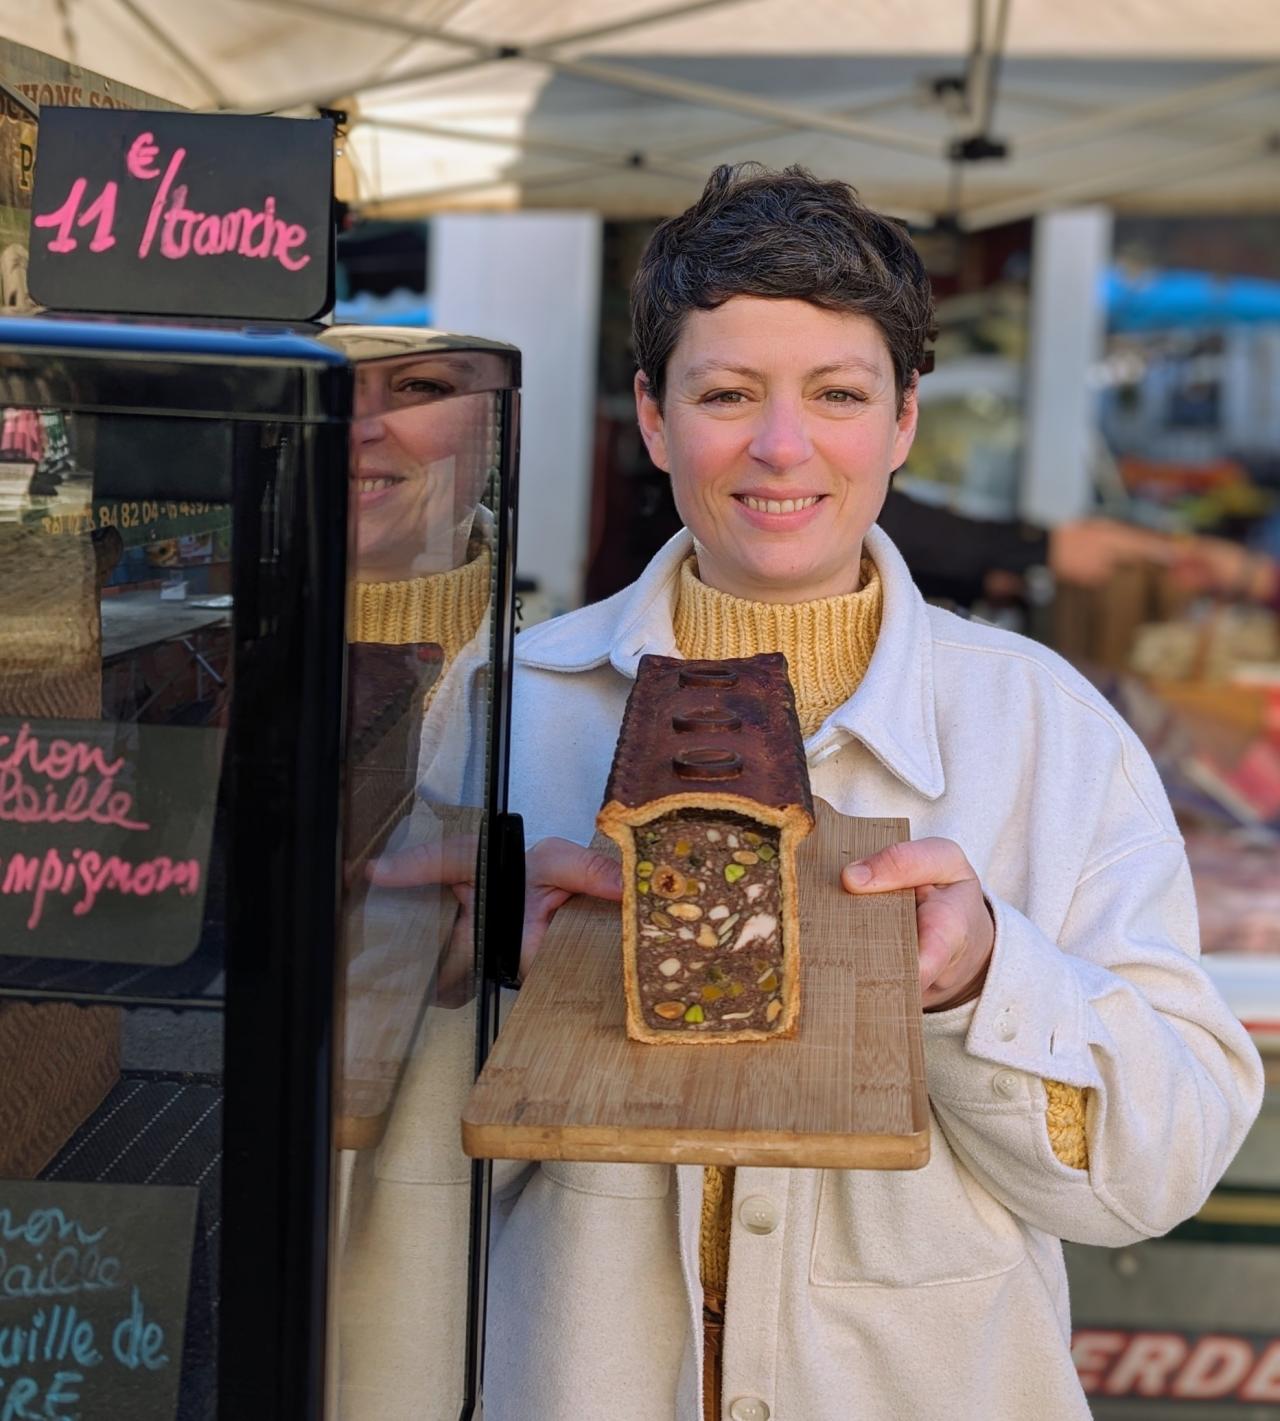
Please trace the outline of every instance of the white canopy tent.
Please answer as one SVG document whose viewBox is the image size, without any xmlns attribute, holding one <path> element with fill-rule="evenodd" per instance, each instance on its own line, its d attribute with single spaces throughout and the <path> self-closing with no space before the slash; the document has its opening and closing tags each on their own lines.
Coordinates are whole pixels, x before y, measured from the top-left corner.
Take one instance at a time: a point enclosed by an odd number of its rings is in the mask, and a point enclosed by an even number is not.
<svg viewBox="0 0 1280 1421">
<path fill-rule="evenodd" d="M 1099 200 L 1121 211 L 1263 211 L 1280 209 L 1280 4 L 1270 0 L 1116 0 L 727 0 L 199 0 L 0 0 L 0 34 L 190 107 L 303 113 L 330 106 L 350 116 L 341 177 L 365 215 L 414 215 L 460 208 L 566 207 L 624 216 L 663 214 L 687 204 L 714 163 L 755 157 L 772 165 L 801 161 L 823 175 L 848 177 L 870 202 L 923 224 L 950 218 L 972 231 L 1066 205 Z"/>
</svg>

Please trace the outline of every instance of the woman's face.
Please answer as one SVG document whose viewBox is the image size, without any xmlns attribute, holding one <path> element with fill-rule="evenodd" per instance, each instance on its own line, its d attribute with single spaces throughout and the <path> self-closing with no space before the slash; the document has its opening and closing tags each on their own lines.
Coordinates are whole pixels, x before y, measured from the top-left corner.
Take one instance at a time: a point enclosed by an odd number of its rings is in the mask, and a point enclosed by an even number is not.
<svg viewBox="0 0 1280 1421">
<path fill-rule="evenodd" d="M 790 603 L 851 592 L 858 587 L 862 539 L 881 509 L 891 472 L 905 462 L 917 421 L 914 393 L 909 392 L 899 415 L 891 357 L 879 327 L 868 317 L 825 310 L 800 300 L 738 296 L 714 310 L 690 312 L 667 367 L 665 399 L 661 412 L 637 376 L 637 406 L 642 432 L 654 463 L 670 473 L 677 510 L 697 542 L 700 577 L 716 589 L 749 599 Z"/>
<path fill-rule="evenodd" d="M 482 496 L 497 434 L 493 391 L 505 383 L 505 361 L 495 354 L 467 353 L 414 356 L 369 362 L 357 368 L 350 468 L 352 515 L 355 527 L 355 572 L 358 580 L 400 580 L 461 566 L 475 510 Z"/>
</svg>

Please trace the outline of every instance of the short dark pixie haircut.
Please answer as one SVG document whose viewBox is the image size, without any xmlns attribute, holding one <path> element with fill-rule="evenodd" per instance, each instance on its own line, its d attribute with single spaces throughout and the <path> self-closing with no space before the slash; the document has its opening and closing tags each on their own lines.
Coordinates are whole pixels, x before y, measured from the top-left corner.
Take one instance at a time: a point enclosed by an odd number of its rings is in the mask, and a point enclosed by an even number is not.
<svg viewBox="0 0 1280 1421">
<path fill-rule="evenodd" d="M 820 180 L 800 165 L 777 172 L 754 162 L 716 168 L 697 202 L 680 215 L 660 223 L 647 242 L 631 290 L 633 348 L 650 393 L 661 408 L 668 362 L 690 311 L 714 309 L 736 295 L 805 300 L 823 309 L 867 316 L 879 326 L 892 358 L 899 413 L 934 333 L 932 291 L 923 263 L 903 226 L 865 206 L 849 183 Z"/>
</svg>

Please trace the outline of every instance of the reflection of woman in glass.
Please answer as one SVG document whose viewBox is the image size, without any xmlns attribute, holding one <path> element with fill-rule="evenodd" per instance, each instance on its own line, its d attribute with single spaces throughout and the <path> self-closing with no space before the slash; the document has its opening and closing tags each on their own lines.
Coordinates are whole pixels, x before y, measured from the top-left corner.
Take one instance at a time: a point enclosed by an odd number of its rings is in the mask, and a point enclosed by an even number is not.
<svg viewBox="0 0 1280 1421">
<path fill-rule="evenodd" d="M 423 661 L 439 673 L 426 693 L 425 706 L 449 680 L 461 654 L 473 672 L 488 648 L 470 646 L 487 617 L 491 560 L 488 513 L 479 507 L 496 448 L 494 389 L 502 383 L 503 358 L 481 352 L 414 353 L 364 362 L 358 370 L 351 466 L 354 579 L 349 638 L 356 644 L 418 644 Z M 480 803 L 474 765 L 435 766 L 446 775 L 434 794 L 452 802 Z M 440 749 L 439 736 L 425 735 L 420 774 L 427 778 Z"/>
<path fill-rule="evenodd" d="M 474 1058 L 473 929 L 469 908 L 484 788 L 492 517 L 482 501 L 498 459 L 498 390 L 508 383 L 508 357 L 480 350 L 441 350 L 423 333 L 338 328 L 326 335 L 358 364 L 351 444 L 348 763 L 345 1066 L 337 1134 L 341 1156 L 338 1397 L 341 1421 L 404 1416 L 426 1421 L 458 1415 L 462 1385 L 471 1169 L 458 1147 L 457 1120 Z M 419 1254 L 430 1221 L 445 1222 L 445 1239 L 427 1260 Z"/>
</svg>

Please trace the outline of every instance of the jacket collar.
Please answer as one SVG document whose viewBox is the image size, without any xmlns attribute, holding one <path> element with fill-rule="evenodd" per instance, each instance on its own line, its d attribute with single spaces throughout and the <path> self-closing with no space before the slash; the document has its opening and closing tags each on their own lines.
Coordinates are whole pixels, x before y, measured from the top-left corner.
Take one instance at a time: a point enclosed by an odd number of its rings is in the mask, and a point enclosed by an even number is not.
<svg viewBox="0 0 1280 1421">
<path fill-rule="evenodd" d="M 945 784 L 937 738 L 933 674 L 932 638 L 927 609 L 896 547 L 877 526 L 868 531 L 864 548 L 878 568 L 883 583 L 883 615 L 875 652 L 857 693 L 834 711 L 805 744 L 812 765 L 829 756 L 851 737 L 861 741 L 891 772 L 929 800 L 942 796 Z M 679 655 L 673 628 L 680 567 L 694 547 L 688 530 L 681 530 L 661 548 L 635 583 L 604 602 L 525 633 L 517 641 L 517 657 L 524 664 L 550 670 L 581 671 L 609 663 L 627 679 L 634 679 L 641 655 Z"/>
</svg>

